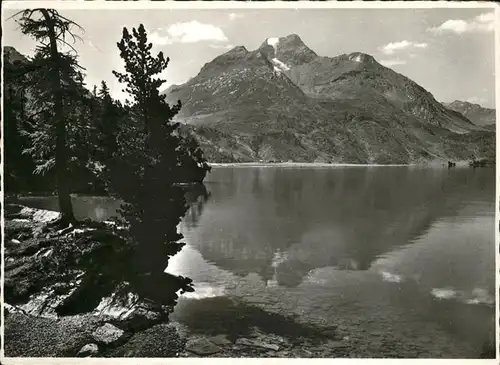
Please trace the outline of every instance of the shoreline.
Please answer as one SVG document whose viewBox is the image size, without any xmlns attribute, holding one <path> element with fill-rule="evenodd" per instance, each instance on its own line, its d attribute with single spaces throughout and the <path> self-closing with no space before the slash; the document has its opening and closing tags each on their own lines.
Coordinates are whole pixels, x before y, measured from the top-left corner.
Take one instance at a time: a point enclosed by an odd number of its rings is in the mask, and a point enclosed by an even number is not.
<svg viewBox="0 0 500 365">
<path fill-rule="evenodd" d="M 447 161 L 440 160 L 436 161 L 423 163 L 397 164 L 363 164 L 341 163 L 300 162 L 282 162 L 278 163 L 264 162 L 242 162 L 220 163 L 211 162 L 207 164 L 213 168 L 342 168 L 349 167 L 356 168 L 398 167 L 432 169 L 449 169 Z M 25 200 L 31 198 L 36 199 L 40 197 L 55 197 L 58 195 L 53 192 L 41 192 L 43 191 L 29 192 L 16 192 L 14 193 L 6 192 L 5 199 L 7 203 L 18 203 L 18 198 L 20 197 Z M 112 197 L 108 195 L 95 193 L 71 193 L 71 197 Z M 470 165 L 470 161 L 464 160 L 459 161 L 454 161 L 456 165 L 450 168 L 476 168 Z M 179 186 L 190 186 L 195 185 L 198 183 L 180 183 Z M 477 168 L 495 168 L 495 165 L 488 165 L 486 166 L 478 166 Z"/>
<path fill-rule="evenodd" d="M 364 164 L 342 163 L 332 163 L 310 162 L 282 162 L 278 163 L 264 162 L 245 162 L 223 163 L 207 163 L 212 167 L 417 167 L 448 168 L 447 161 L 439 161 L 437 162 L 420 163 L 400 164 Z M 469 161 L 456 161 L 456 167 L 469 167 Z"/>
</svg>

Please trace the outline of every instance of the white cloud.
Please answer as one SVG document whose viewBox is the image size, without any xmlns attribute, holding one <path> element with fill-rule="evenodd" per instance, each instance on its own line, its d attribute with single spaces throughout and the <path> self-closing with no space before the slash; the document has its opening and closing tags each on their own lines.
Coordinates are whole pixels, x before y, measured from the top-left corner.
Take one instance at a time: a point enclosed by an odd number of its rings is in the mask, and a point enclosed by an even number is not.
<svg viewBox="0 0 500 365">
<path fill-rule="evenodd" d="M 494 12 L 490 12 L 486 13 L 483 13 L 473 18 L 467 20 L 455 19 L 450 19 L 444 22 L 440 26 L 428 28 L 428 31 L 438 34 L 445 33 L 450 33 L 461 34 L 469 32 L 489 32 L 494 30 L 494 26 L 495 16 Z"/>
<path fill-rule="evenodd" d="M 166 29 L 160 28 L 154 31 L 149 34 L 149 40 L 155 45 L 163 45 L 175 43 L 195 43 L 201 41 L 206 41 L 227 42 L 228 40 L 221 28 L 210 24 L 201 23 L 195 20 L 194 21 L 178 23 L 173 24 Z"/>
<path fill-rule="evenodd" d="M 239 19 L 244 17 L 244 15 L 240 13 L 230 13 L 228 16 L 230 20 L 234 20 Z"/>
<path fill-rule="evenodd" d="M 378 62 L 384 66 L 389 67 L 397 65 L 403 65 L 407 63 L 407 62 L 408 61 L 397 58 L 395 59 L 391 59 L 381 60 Z"/>
<path fill-rule="evenodd" d="M 171 44 L 172 42 L 172 40 L 166 35 L 164 36 L 159 33 L 161 32 L 155 31 L 148 34 L 148 40 L 154 45 L 162 45 Z"/>
<path fill-rule="evenodd" d="M 397 42 L 391 42 L 381 47 L 380 48 L 380 49 L 384 54 L 391 55 L 397 52 L 410 49 L 420 49 L 427 48 L 427 43 L 420 43 L 412 42 L 405 40 Z"/>
</svg>

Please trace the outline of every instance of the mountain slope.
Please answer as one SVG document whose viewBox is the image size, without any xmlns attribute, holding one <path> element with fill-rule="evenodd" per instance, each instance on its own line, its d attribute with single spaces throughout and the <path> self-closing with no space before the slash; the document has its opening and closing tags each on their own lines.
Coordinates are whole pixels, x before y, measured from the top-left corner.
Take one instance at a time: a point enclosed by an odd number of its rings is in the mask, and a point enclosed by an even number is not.
<svg viewBox="0 0 500 365">
<path fill-rule="evenodd" d="M 495 109 L 485 108 L 478 104 L 475 104 L 463 101 L 456 100 L 451 103 L 442 103 L 446 108 L 450 109 L 462 114 L 469 119 L 476 125 L 485 127 L 490 128 L 493 130 L 496 123 L 496 113 Z"/>
<path fill-rule="evenodd" d="M 478 158 L 494 150 L 494 133 L 474 124 L 464 116 L 442 105 L 426 90 L 409 79 L 379 64 L 372 56 L 361 53 L 352 53 L 331 58 L 319 56 L 305 45 L 297 34 L 279 38 L 268 38 L 257 50 L 249 51 L 243 47 L 237 47 L 207 63 L 197 75 L 183 85 L 175 85 L 166 90 L 167 99 L 171 102 L 181 100 L 184 105 L 177 119 L 198 135 L 202 148 L 212 162 L 255 161 L 322 161 L 352 163 L 405 163 L 435 160 L 456 160 Z"/>
<path fill-rule="evenodd" d="M 18 61 L 22 61 L 23 62 L 27 60 L 27 58 L 23 55 L 18 52 L 14 47 L 10 46 L 4 46 L 3 49 L 3 53 L 4 61 L 7 62 L 14 63 Z"/>
</svg>

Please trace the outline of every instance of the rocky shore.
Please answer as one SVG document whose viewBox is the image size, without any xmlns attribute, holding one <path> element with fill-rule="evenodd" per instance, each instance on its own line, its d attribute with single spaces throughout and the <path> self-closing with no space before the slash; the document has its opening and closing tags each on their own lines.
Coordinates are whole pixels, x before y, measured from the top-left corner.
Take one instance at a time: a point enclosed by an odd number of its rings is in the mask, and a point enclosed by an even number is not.
<svg viewBox="0 0 500 365">
<path fill-rule="evenodd" d="M 248 336 L 232 340 L 225 333 L 213 336 L 187 335 L 178 323 L 157 324 L 145 330 L 133 334 L 120 329 L 119 323 L 115 326 L 102 317 L 93 315 L 69 316 L 53 319 L 28 315 L 10 310 L 6 313 L 5 334 L 5 356 L 10 357 L 208 357 L 282 357 L 286 358 L 341 357 L 355 357 L 347 342 L 341 340 L 316 343 L 305 340 L 298 344 L 279 336 L 254 332 Z"/>
<path fill-rule="evenodd" d="M 258 357 L 347 357 L 352 352 L 346 340 L 335 336 L 326 336 L 319 342 L 304 338 L 287 338 L 270 333 L 265 333 L 256 328 L 244 336 L 236 338 L 223 333 L 206 335 L 192 332 L 179 323 L 170 322 L 143 304 L 132 301 L 118 304 L 111 298 L 104 298 L 94 310 L 75 315 L 59 315 L 59 309 L 71 295 L 79 289 L 82 273 L 74 270 L 64 273 L 52 271 L 54 266 L 49 264 L 62 259 L 72 248 L 77 260 L 97 249 L 100 243 L 115 238 L 114 233 L 121 228 L 113 222 L 81 222 L 78 227 L 59 227 L 54 223 L 59 216 L 57 212 L 35 209 L 15 204 L 6 204 L 5 213 L 5 356 L 10 357 Z"/>
<path fill-rule="evenodd" d="M 115 237 L 114 233 L 121 228 L 112 222 L 97 223 L 88 221 L 82 223 L 77 227 L 59 227 L 53 223 L 59 217 L 59 213 L 26 207 L 15 204 L 6 204 L 5 212 L 5 356 L 10 357 L 117 357 L 124 356 L 155 357 L 169 357 L 178 356 L 184 349 L 186 341 L 180 338 L 175 327 L 167 323 L 160 323 L 160 317 L 137 303 L 123 306 L 117 309 L 111 298 L 105 298 L 95 310 L 75 315 L 58 315 L 57 310 L 71 294 L 78 290 L 82 273 L 71 269 L 67 272 L 53 271 L 55 262 L 62 259 L 76 244 L 80 248 L 74 251 L 76 261 L 98 249 L 100 243 Z"/>
</svg>

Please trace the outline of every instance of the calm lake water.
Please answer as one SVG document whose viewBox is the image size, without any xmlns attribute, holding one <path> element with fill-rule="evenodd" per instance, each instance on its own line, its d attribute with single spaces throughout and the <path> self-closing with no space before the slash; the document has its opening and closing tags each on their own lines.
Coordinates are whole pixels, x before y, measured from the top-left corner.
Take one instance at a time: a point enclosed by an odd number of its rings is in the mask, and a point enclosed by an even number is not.
<svg viewBox="0 0 500 365">
<path fill-rule="evenodd" d="M 224 332 L 237 336 L 245 335 L 252 326 L 277 333 L 304 335 L 301 326 L 335 327 L 338 334 L 348 338 L 361 356 L 379 357 L 395 355 L 413 357 L 477 357 L 485 340 L 494 331 L 495 271 L 495 173 L 493 169 L 398 167 L 328 167 L 324 168 L 244 167 L 217 167 L 207 176 L 206 185 L 211 197 L 198 199 L 180 226 L 187 245 L 170 261 L 166 271 L 193 278 L 196 291 L 181 298 L 171 318 L 185 325 L 193 332 L 214 334 Z M 118 203 L 107 198 L 75 197 L 76 216 L 103 220 L 115 214 Z M 29 205 L 51 209 L 58 209 L 54 198 L 28 198 Z M 284 319 L 293 316 L 293 325 Z"/>
</svg>

